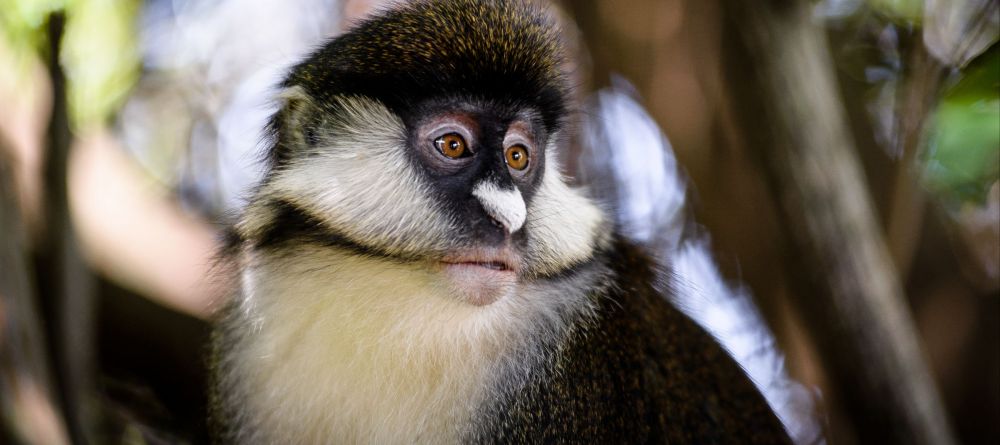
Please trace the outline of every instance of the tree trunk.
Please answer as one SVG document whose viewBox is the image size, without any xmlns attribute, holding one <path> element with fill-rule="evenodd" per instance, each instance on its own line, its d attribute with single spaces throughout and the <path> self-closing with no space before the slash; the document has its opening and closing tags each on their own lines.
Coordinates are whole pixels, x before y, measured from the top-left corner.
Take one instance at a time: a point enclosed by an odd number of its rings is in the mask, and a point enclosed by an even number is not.
<svg viewBox="0 0 1000 445">
<path fill-rule="evenodd" d="M 794 299 L 819 348 L 832 392 L 824 395 L 843 409 L 858 441 L 862 443 L 949 444 L 954 441 L 936 389 L 921 352 L 917 334 L 905 303 L 903 291 L 877 221 L 845 116 L 823 30 L 813 19 L 810 2 L 789 0 L 760 1 L 724 0 L 725 40 L 724 71 L 732 91 L 735 113 L 749 149 L 757 158 L 772 194 L 779 204 L 781 225 L 788 236 L 784 252 L 793 283 Z"/>
<path fill-rule="evenodd" d="M 36 250 L 35 267 L 36 283 L 49 346 L 48 351 L 53 361 L 56 385 L 71 439 L 74 443 L 89 443 L 98 425 L 94 375 L 94 331 L 93 277 L 82 259 L 74 236 L 68 201 L 67 176 L 71 138 L 67 102 L 66 80 L 59 59 L 65 19 L 63 13 L 55 13 L 49 17 L 47 38 L 49 43 L 47 64 L 53 93 L 52 113 L 47 131 L 47 141 L 43 164 L 43 223 L 42 236 Z"/>
</svg>

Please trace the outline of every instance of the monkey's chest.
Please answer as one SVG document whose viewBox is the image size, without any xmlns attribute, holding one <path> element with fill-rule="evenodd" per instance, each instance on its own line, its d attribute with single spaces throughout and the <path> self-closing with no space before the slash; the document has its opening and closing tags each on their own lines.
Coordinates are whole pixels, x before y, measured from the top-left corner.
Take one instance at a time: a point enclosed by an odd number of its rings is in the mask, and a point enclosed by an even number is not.
<svg viewBox="0 0 1000 445">
<path fill-rule="evenodd" d="M 336 262 L 338 273 L 321 275 L 284 264 L 258 268 L 246 276 L 244 301 L 230 332 L 243 332 L 226 341 L 225 362 L 235 364 L 223 372 L 224 401 L 232 411 L 246 412 L 247 442 L 326 443 L 456 443 L 492 386 L 489 381 L 513 334 L 510 327 L 518 325 L 516 318 L 500 307 L 487 311 L 437 294 L 439 287 L 419 271 L 402 267 L 371 267 L 353 259 Z M 378 270 L 378 276 L 364 279 L 364 270 Z"/>
</svg>

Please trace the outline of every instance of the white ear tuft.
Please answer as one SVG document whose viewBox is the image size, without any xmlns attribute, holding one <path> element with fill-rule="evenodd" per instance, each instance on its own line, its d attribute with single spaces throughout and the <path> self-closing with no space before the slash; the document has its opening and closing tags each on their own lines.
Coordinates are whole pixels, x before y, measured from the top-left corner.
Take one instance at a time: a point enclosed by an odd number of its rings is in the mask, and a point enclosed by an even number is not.
<svg viewBox="0 0 1000 445">
<path fill-rule="evenodd" d="M 278 92 L 277 97 L 280 101 L 286 102 L 296 100 L 310 100 L 309 96 L 302 87 L 298 85 L 295 85 L 290 87 L 285 88 Z"/>
</svg>

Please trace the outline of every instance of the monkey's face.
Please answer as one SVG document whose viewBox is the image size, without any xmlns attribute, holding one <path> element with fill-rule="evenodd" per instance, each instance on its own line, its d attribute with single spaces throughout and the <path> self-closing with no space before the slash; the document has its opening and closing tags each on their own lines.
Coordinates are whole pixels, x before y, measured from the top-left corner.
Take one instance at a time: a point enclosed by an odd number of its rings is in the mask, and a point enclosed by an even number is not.
<svg viewBox="0 0 1000 445">
<path fill-rule="evenodd" d="M 440 276 L 454 294 L 472 304 L 485 305 L 515 290 L 518 285 L 587 260 L 601 235 L 603 216 L 589 201 L 565 185 L 550 159 L 557 135 L 549 134 L 538 112 L 529 107 L 507 107 L 480 100 L 434 99 L 397 113 L 371 98 L 343 97 L 321 107 L 296 88 L 284 94 L 290 108 L 292 155 L 271 171 L 241 225 L 242 234 L 264 248 L 286 241 L 321 243 L 360 254 L 405 263 Z"/>
<path fill-rule="evenodd" d="M 474 304 L 487 304 L 512 289 L 525 265 L 527 205 L 534 197 L 545 168 L 546 145 L 549 139 L 539 114 L 531 109 L 509 109 L 492 104 L 452 99 L 422 104 L 406 123 L 408 136 L 407 152 L 413 163 L 420 171 L 440 209 L 450 216 L 453 243 L 438 259 L 442 272 L 447 276 L 453 288 Z"/>
<path fill-rule="evenodd" d="M 293 71 L 283 95 L 284 105 L 274 120 L 276 143 L 272 151 L 273 166 L 241 224 L 241 234 L 262 248 L 288 239 L 324 243 L 362 255 L 379 257 L 430 272 L 464 301 L 482 306 L 516 290 L 517 286 L 588 260 L 603 235 L 603 217 L 599 210 L 564 183 L 552 160 L 560 123 L 565 120 L 565 88 L 557 71 L 558 47 L 545 23 L 519 9 L 526 6 L 513 2 L 482 3 L 460 0 L 447 2 L 424 2 L 377 17 L 325 46 Z M 463 15 L 470 8 L 487 8 L 474 15 Z"/>
</svg>

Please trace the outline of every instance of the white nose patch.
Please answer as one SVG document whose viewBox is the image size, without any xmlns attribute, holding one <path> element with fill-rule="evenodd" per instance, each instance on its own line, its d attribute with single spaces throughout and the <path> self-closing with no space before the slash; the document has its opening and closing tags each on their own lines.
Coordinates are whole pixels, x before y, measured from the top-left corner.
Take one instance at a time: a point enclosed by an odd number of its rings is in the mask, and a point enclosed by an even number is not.
<svg viewBox="0 0 1000 445">
<path fill-rule="evenodd" d="M 518 231 L 524 224 L 526 216 L 526 207 L 520 192 L 515 188 L 511 190 L 503 190 L 493 183 L 486 180 L 477 184 L 472 194 L 477 198 L 488 214 L 503 225 L 511 233 Z"/>
</svg>

